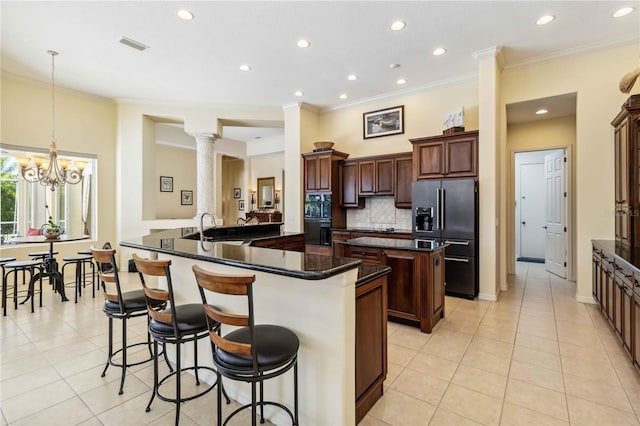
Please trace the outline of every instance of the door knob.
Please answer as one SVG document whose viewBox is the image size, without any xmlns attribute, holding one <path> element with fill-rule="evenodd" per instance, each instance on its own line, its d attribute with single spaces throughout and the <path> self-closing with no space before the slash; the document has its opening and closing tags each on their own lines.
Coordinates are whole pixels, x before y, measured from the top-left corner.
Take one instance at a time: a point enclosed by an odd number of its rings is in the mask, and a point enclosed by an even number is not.
<svg viewBox="0 0 640 426">
<path fill-rule="evenodd" d="M 547 229 L 549 228 L 545 225 L 546 226 L 542 226 L 543 229 Z"/>
<path fill-rule="evenodd" d="M 524 221 L 521 222 L 523 226 L 524 225 L 527 223 Z"/>
</svg>

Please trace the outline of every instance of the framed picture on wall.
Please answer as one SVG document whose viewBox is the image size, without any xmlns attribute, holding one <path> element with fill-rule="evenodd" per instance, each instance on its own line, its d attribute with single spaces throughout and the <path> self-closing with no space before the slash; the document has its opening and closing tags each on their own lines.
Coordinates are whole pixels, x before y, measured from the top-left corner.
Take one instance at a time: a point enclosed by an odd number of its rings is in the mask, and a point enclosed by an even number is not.
<svg viewBox="0 0 640 426">
<path fill-rule="evenodd" d="M 239 200 L 238 203 L 238 210 L 240 211 L 244 211 L 245 209 L 244 200 Z"/>
<path fill-rule="evenodd" d="M 164 176 L 160 176 L 160 191 L 163 192 L 173 192 L 173 179 L 172 177 Z"/>
<path fill-rule="evenodd" d="M 189 190 L 181 190 L 181 205 L 193 205 L 193 191 Z"/>
<path fill-rule="evenodd" d="M 239 188 L 234 188 L 233 191 L 233 195 L 234 199 L 238 199 L 241 198 L 241 189 Z"/>
<path fill-rule="evenodd" d="M 404 133 L 404 106 L 397 106 L 391 108 L 369 112 L 363 114 L 363 138 L 365 139 Z"/>
<path fill-rule="evenodd" d="M 160 240 L 161 244 L 161 248 L 164 249 L 173 250 L 174 248 L 174 240 L 171 238 L 167 239 L 162 239 Z"/>
</svg>

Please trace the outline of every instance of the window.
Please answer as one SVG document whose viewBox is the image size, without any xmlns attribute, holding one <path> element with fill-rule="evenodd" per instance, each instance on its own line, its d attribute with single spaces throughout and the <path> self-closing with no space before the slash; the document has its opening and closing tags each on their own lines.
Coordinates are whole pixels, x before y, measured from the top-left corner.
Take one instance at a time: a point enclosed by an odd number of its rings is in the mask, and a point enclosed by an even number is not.
<svg viewBox="0 0 640 426">
<path fill-rule="evenodd" d="M 32 230 L 38 229 L 48 221 L 49 217 L 64 229 L 66 234 L 75 235 L 90 235 L 95 234 L 94 196 L 95 192 L 95 181 L 92 177 L 96 164 L 95 158 L 81 156 L 74 154 L 72 158 L 86 162 L 82 181 L 74 185 L 66 184 L 57 188 L 53 191 L 37 182 L 29 182 L 20 176 L 20 169 L 17 159 L 26 156 L 38 155 L 43 156 L 42 152 L 32 152 L 34 148 L 25 148 L 3 145 L 0 157 L 0 244 L 4 244 L 14 236 L 25 236 Z M 61 157 L 65 154 L 58 152 Z"/>
</svg>

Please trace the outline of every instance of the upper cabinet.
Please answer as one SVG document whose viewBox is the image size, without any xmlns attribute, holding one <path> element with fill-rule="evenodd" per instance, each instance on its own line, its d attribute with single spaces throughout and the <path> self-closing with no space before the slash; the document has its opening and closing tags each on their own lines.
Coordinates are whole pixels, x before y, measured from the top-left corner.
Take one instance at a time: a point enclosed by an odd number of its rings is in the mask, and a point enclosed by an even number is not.
<svg viewBox="0 0 640 426">
<path fill-rule="evenodd" d="M 321 151 L 303 154 L 304 162 L 304 174 L 305 192 L 337 192 L 339 183 L 338 174 L 338 161 L 348 158 L 348 154 L 332 150 Z"/>
<path fill-rule="evenodd" d="M 411 208 L 412 153 L 401 153 L 397 154 L 351 159 L 341 162 L 340 167 L 340 181 L 341 191 L 340 206 L 349 208 L 354 207 L 364 208 L 364 197 L 373 196 L 394 196 L 396 208 Z"/>
<path fill-rule="evenodd" d="M 638 143 L 640 131 L 640 95 L 633 95 L 628 99 L 612 122 L 614 130 L 615 180 L 615 234 L 616 242 L 627 247 L 640 247 L 640 220 L 637 213 L 640 209 L 640 199 L 638 195 L 640 183 L 637 171 L 640 164 L 638 157 Z"/>
<path fill-rule="evenodd" d="M 412 164 L 413 166 L 412 156 L 409 154 L 396 158 L 395 163 L 395 208 L 403 208 L 410 209 L 412 206 L 412 190 L 411 186 L 412 180 Z"/>
<path fill-rule="evenodd" d="M 414 139 L 409 139 L 413 145 L 413 180 L 428 179 L 435 179 L 459 177 L 477 177 L 477 159 L 478 131 L 465 132 Z"/>
<path fill-rule="evenodd" d="M 359 188 L 358 192 L 360 196 L 383 195 L 394 195 L 394 170 L 395 160 L 391 158 L 380 159 L 364 161 L 359 161 Z"/>
</svg>

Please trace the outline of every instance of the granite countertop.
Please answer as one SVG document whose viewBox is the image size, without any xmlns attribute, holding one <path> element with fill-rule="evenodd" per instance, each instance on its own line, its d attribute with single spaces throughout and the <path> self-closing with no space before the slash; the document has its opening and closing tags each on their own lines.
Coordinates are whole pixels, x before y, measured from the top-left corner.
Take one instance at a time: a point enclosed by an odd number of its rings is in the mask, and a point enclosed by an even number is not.
<svg viewBox="0 0 640 426">
<path fill-rule="evenodd" d="M 392 270 L 389 266 L 368 264 L 360 264 L 358 271 L 358 277 L 356 283 L 356 287 L 363 285 L 387 274 Z"/>
<path fill-rule="evenodd" d="M 445 243 L 441 243 L 431 240 L 423 240 L 417 239 L 409 240 L 382 238 L 361 237 L 359 238 L 351 239 L 344 242 L 337 242 L 337 244 L 341 244 L 353 246 L 366 247 L 383 248 L 401 250 L 427 252 L 432 252 L 442 249 L 449 245 Z"/>
<path fill-rule="evenodd" d="M 331 228 L 332 231 L 360 232 L 365 233 L 374 233 L 395 234 L 412 234 L 412 231 L 409 229 L 387 228 L 366 228 L 350 227 L 345 228 Z"/>
<path fill-rule="evenodd" d="M 593 244 L 603 249 L 612 254 L 613 254 L 621 260 L 627 263 L 633 268 L 640 269 L 640 248 L 626 248 L 619 246 L 621 245 L 616 244 L 615 240 L 592 240 Z"/>
<path fill-rule="evenodd" d="M 162 231 L 120 242 L 121 246 L 166 254 L 170 255 L 249 269 L 310 280 L 318 280 L 327 278 L 357 267 L 362 263 L 359 259 L 341 258 L 274 249 L 254 247 L 247 245 L 250 240 L 238 241 L 201 241 L 194 239 L 182 238 L 192 232 L 194 228 L 177 228 L 177 229 Z M 297 232 L 281 232 L 279 236 L 293 236 L 304 234 Z M 270 235 L 270 239 L 278 235 Z"/>
</svg>

